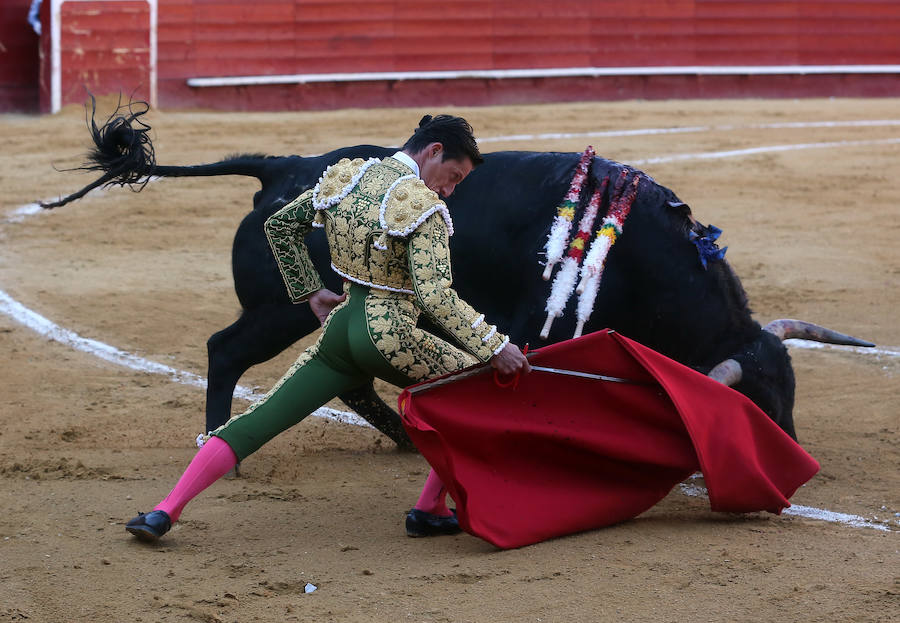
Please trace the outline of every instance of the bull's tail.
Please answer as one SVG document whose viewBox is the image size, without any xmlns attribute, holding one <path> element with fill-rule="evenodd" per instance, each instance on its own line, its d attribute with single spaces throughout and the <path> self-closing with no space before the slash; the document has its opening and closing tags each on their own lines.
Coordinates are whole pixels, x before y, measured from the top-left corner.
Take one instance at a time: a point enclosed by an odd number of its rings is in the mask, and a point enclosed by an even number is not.
<svg viewBox="0 0 900 623">
<path fill-rule="evenodd" d="M 256 154 L 235 156 L 216 163 L 192 166 L 162 166 L 156 164 L 155 151 L 149 135 L 150 126 L 140 118 L 149 111 L 149 105 L 142 101 L 122 103 L 120 99 L 116 109 L 102 125 L 98 126 L 96 120 L 96 99 L 91 95 L 90 117 L 87 122 L 94 145 L 88 154 L 86 164 L 71 170 L 102 171 L 102 176 L 76 192 L 52 202 L 39 202 L 42 208 L 52 209 L 79 199 L 95 188 L 114 186 L 128 186 L 134 191 L 140 191 L 154 177 L 167 177 L 241 175 L 256 177 L 265 183 L 267 178 L 266 156 Z"/>
</svg>

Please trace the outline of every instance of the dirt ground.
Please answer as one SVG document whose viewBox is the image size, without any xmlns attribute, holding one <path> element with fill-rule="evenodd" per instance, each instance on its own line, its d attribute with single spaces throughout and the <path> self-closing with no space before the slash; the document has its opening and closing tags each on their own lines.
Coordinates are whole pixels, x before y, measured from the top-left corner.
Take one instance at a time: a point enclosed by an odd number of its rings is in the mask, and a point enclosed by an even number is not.
<svg viewBox="0 0 900 623">
<path fill-rule="evenodd" d="M 483 138 L 528 134 L 532 138 L 485 141 L 482 149 L 581 151 L 589 142 L 605 157 L 637 164 L 691 205 L 698 220 L 721 227 L 730 262 L 741 277 L 759 321 L 795 316 L 872 340 L 882 354 L 791 348 L 798 382 L 795 417 L 801 442 L 823 469 L 793 497 L 794 504 L 861 516 L 886 530 L 794 515 L 726 515 L 710 513 L 707 500 L 675 490 L 654 509 L 627 523 L 512 551 L 500 551 L 470 535 L 420 540 L 405 537 L 401 520 L 416 498 L 428 464 L 417 454 L 402 454 L 372 430 L 311 417 L 245 462 L 243 478 L 222 480 L 189 506 L 182 520 L 158 546 L 145 546 L 126 535 L 122 525 L 139 510 L 147 511 L 166 493 L 194 452 L 193 438 L 202 430 L 204 391 L 163 376 L 130 370 L 36 333 L 7 313 L 0 321 L 0 621 L 685 621 L 900 621 L 900 250 L 900 141 L 899 100 L 816 100 L 627 102 L 459 109 Z M 205 375 L 207 336 L 231 323 L 239 312 L 230 277 L 230 240 L 257 187 L 253 179 L 227 178 L 159 181 L 134 194 L 122 188 L 97 193 L 62 209 L 30 215 L 16 212 L 25 203 L 69 193 L 93 178 L 52 169 L 78 165 L 88 145 L 82 110 L 73 106 L 53 117 L 0 116 L 0 291 L 66 329 L 185 372 Z M 215 161 L 230 153 L 312 154 L 355 143 L 399 144 L 426 111 L 394 109 L 316 113 L 242 114 L 155 112 L 150 115 L 159 163 L 187 164 Z M 265 391 L 300 352 L 300 345 L 247 373 L 241 384 Z M 682 131 L 583 136 L 585 132 L 682 128 Z M 696 156 L 734 150 L 727 158 Z"/>
</svg>

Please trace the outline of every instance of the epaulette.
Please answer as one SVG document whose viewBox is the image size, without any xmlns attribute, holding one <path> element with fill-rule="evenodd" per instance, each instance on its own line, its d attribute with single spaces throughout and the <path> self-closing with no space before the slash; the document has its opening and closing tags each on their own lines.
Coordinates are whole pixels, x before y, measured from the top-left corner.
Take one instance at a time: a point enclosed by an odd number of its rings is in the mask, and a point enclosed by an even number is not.
<svg viewBox="0 0 900 623">
<path fill-rule="evenodd" d="M 429 189 L 422 180 L 413 175 L 407 175 L 396 180 L 387 191 L 382 201 L 380 211 L 380 224 L 384 232 L 374 244 L 375 248 L 386 249 L 387 240 L 385 236 L 406 237 L 422 224 L 426 219 L 436 212 L 440 212 L 447 225 L 449 235 L 453 235 L 453 225 L 447 207 L 435 192 Z"/>
<path fill-rule="evenodd" d="M 318 210 L 325 210 L 339 203 L 357 184 L 366 170 L 371 166 L 380 162 L 378 158 L 371 158 L 367 161 L 357 158 L 352 160 L 344 158 L 326 169 L 313 190 L 313 206 Z"/>
</svg>

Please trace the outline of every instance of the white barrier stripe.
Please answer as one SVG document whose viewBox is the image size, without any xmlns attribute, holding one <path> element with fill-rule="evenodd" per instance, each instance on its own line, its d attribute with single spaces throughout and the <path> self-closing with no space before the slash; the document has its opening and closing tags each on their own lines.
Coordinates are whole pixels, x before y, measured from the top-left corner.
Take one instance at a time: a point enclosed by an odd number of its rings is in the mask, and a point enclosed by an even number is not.
<svg viewBox="0 0 900 623">
<path fill-rule="evenodd" d="M 856 515 L 836 512 L 818 508 L 798 505 L 792 505 L 782 511 L 782 515 L 789 515 L 824 521 L 831 523 L 837 523 L 858 528 L 869 528 L 884 531 L 892 531 L 892 522 L 888 520 L 878 522 Z M 683 494 L 693 497 L 708 498 L 708 492 L 705 488 L 680 482 L 679 488 Z M 900 522 L 896 523 L 900 527 Z"/>
<path fill-rule="evenodd" d="M 162 375 L 177 383 L 206 389 L 207 379 L 199 375 L 167 366 L 121 350 L 108 344 L 92 339 L 83 337 L 70 330 L 62 328 L 45 317 L 29 309 L 0 289 L 0 311 L 38 334 L 80 351 L 93 355 L 101 359 L 136 371 Z M 372 427 L 364 419 L 355 414 L 326 407 L 322 407 L 310 415 L 361 426 Z M 265 396 L 242 386 L 236 386 L 234 396 L 254 402 Z"/>
<path fill-rule="evenodd" d="M 680 66 L 574 67 L 540 68 L 487 69 L 420 71 L 315 73 L 295 74 L 226 76 L 195 77 L 185 80 L 189 87 L 212 87 L 333 82 L 428 80 L 587 77 L 628 76 L 689 75 L 782 75 L 835 74 L 900 74 L 900 65 L 890 64 L 851 65 L 764 65 L 712 66 L 702 65 Z"/>
<path fill-rule="evenodd" d="M 675 134 L 720 131 L 775 129 L 843 128 L 848 127 L 873 127 L 900 126 L 900 120 L 857 120 L 853 121 L 788 122 L 770 123 L 766 124 L 685 126 L 681 127 L 659 128 L 562 133 L 523 134 L 478 138 L 477 143 L 509 142 L 543 140 L 559 140 L 579 138 L 625 137 L 633 136 Z"/>
</svg>

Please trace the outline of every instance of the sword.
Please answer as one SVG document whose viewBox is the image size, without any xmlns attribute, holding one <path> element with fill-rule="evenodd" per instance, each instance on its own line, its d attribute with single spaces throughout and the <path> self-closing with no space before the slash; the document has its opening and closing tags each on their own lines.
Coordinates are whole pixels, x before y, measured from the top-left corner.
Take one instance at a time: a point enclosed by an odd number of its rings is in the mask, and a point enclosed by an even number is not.
<svg viewBox="0 0 900 623">
<path fill-rule="evenodd" d="M 551 373 L 572 376 L 612 382 L 647 385 L 652 383 L 617 377 L 564 369 L 532 365 L 530 370 L 535 371 Z"/>
<path fill-rule="evenodd" d="M 580 371 L 532 365 L 530 370 L 585 378 L 602 381 L 611 382 L 644 385 L 653 385 L 653 382 L 641 381 L 612 376 L 589 373 Z M 413 394 L 482 373 L 491 371 L 490 364 L 483 364 L 457 373 L 421 386 L 410 388 L 409 392 Z M 525 357 L 531 358 L 530 354 Z"/>
</svg>

